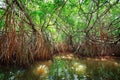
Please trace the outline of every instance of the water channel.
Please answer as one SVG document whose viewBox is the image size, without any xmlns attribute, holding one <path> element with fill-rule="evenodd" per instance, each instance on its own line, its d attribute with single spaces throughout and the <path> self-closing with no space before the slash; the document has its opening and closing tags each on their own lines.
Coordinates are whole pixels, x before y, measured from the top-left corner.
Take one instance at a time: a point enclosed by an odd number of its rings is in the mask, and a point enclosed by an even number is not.
<svg viewBox="0 0 120 80">
<path fill-rule="evenodd" d="M 113 58 L 109 59 L 105 59 L 89 58 L 81 58 L 79 59 L 75 57 L 71 54 L 70 55 L 64 56 L 58 56 L 54 57 L 53 61 L 50 60 L 48 61 L 37 62 L 32 65 L 26 69 L 20 68 L 13 66 L 14 67 L 6 66 L 0 66 L 0 80 L 120 80 L 120 61 L 119 57 L 118 59 Z"/>
</svg>

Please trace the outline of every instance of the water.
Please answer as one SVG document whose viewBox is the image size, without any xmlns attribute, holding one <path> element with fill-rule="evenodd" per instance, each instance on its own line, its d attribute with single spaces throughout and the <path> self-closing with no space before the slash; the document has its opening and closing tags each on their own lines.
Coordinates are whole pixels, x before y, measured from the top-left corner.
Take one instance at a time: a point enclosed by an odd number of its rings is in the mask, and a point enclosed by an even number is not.
<svg viewBox="0 0 120 80">
<path fill-rule="evenodd" d="M 0 80 L 120 80 L 120 59 L 99 59 L 87 58 L 83 58 L 79 59 L 73 56 L 74 55 L 70 55 L 68 56 L 64 56 L 58 57 L 60 56 L 55 57 L 53 61 L 50 61 L 38 62 L 32 65 L 26 69 L 24 69 L 16 67 L 10 67 L 0 66 Z"/>
</svg>

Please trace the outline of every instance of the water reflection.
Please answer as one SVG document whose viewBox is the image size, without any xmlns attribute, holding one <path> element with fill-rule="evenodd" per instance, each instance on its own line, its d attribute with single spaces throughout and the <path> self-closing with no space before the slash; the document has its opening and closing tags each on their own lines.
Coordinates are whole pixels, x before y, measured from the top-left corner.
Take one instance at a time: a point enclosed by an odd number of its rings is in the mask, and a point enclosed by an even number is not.
<svg viewBox="0 0 120 80">
<path fill-rule="evenodd" d="M 112 59 L 108 59 L 104 60 L 100 59 L 92 59 L 94 58 L 84 59 L 85 58 L 78 59 L 74 57 L 72 58 L 74 59 L 68 59 L 67 56 L 62 57 L 56 58 L 52 61 L 54 62 L 50 61 L 38 62 L 34 64 L 30 67 L 24 70 L 18 68 L 10 67 L 5 67 L 0 66 L 0 80 L 120 80 L 120 60 Z"/>
<path fill-rule="evenodd" d="M 80 62 L 76 62 L 74 63 L 73 64 L 72 69 L 74 70 L 79 74 L 84 74 L 86 71 L 86 66 L 82 64 L 78 63 Z"/>
<path fill-rule="evenodd" d="M 47 74 L 48 72 L 48 67 L 45 65 L 40 65 L 35 69 L 34 73 L 37 75 L 39 75 L 43 76 Z"/>
<path fill-rule="evenodd" d="M 38 80 L 46 80 L 48 78 L 49 70 L 50 65 L 51 67 L 52 61 L 50 59 L 49 61 L 45 61 L 36 63 L 35 64 L 32 68 L 33 72 L 33 75 L 34 73 L 37 78 L 38 76 Z"/>
</svg>

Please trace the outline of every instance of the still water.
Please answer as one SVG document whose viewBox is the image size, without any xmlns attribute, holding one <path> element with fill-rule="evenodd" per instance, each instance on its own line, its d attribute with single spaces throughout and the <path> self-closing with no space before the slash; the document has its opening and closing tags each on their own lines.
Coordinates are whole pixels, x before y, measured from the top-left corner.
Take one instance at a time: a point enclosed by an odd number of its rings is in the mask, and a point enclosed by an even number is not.
<svg viewBox="0 0 120 80">
<path fill-rule="evenodd" d="M 71 55 L 63 56 L 56 56 L 53 61 L 50 61 L 38 62 L 32 65 L 26 69 L 19 68 L 15 67 L 10 67 L 0 66 L 0 80 L 120 80 L 120 59 L 101 59 L 87 58 L 83 58 L 79 59 L 70 54 Z"/>
</svg>

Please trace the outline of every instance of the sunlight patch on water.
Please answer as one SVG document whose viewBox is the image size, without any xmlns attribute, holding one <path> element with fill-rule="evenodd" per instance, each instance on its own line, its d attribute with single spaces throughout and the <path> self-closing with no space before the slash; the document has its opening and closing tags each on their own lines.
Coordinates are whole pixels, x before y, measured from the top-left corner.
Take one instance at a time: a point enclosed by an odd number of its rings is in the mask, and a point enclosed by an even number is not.
<svg viewBox="0 0 120 80">
<path fill-rule="evenodd" d="M 119 64 L 116 62 L 114 62 L 115 67 L 116 66 L 120 66 L 120 64 Z"/>
<path fill-rule="evenodd" d="M 65 54 L 63 55 L 55 56 L 55 58 L 59 59 L 63 59 L 70 60 L 74 59 L 74 55 L 72 54 Z"/>
<path fill-rule="evenodd" d="M 37 76 L 38 76 L 42 77 L 47 78 L 48 74 L 48 69 L 49 71 L 48 66 L 44 65 L 40 65 L 36 67 L 33 71 L 33 73 Z"/>
<path fill-rule="evenodd" d="M 74 70 L 79 74 L 84 74 L 86 71 L 86 66 L 77 62 L 76 62 L 74 63 L 73 64 L 72 69 Z"/>
<path fill-rule="evenodd" d="M 49 68 L 52 64 L 52 61 L 50 60 L 48 61 L 40 62 L 36 63 L 34 67 L 33 68 L 33 73 L 36 75 L 43 75 L 48 73 Z"/>
</svg>

